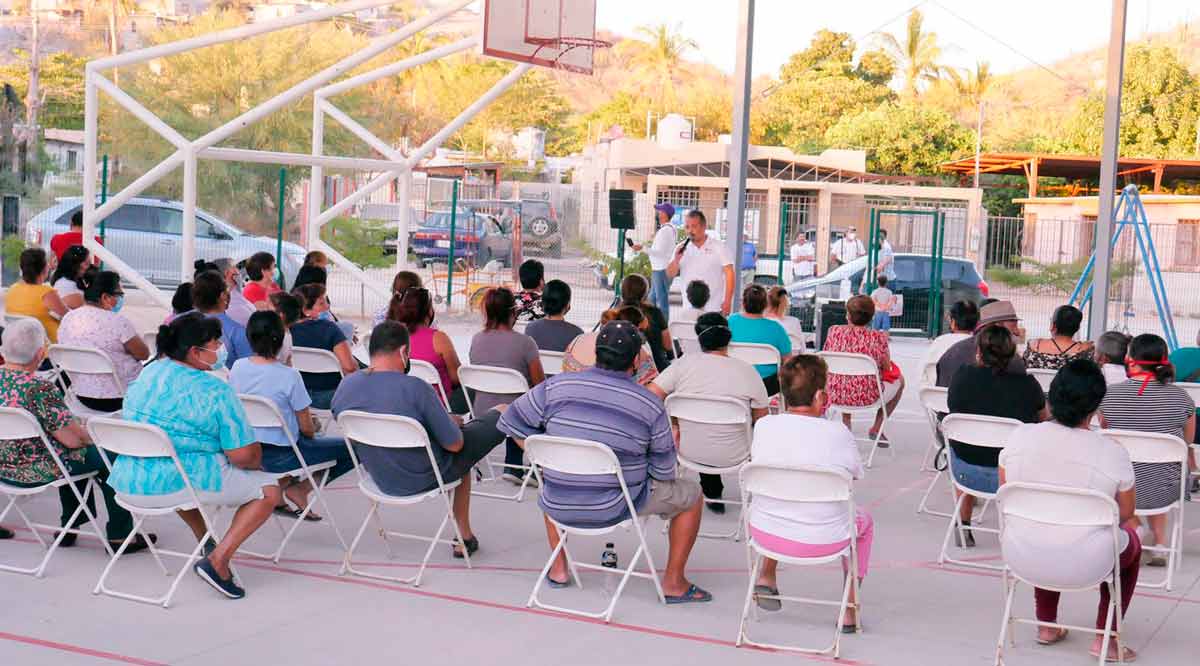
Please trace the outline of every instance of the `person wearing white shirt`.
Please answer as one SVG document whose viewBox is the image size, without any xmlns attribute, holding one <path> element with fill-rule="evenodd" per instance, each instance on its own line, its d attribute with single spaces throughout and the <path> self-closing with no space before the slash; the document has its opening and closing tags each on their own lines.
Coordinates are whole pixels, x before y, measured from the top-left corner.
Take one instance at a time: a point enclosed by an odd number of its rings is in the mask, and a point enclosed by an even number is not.
<svg viewBox="0 0 1200 666">
<path fill-rule="evenodd" d="M 231 258 L 219 258 L 212 262 L 223 276 L 228 287 L 230 296 L 226 314 L 244 328 L 248 323 L 249 317 L 257 311 L 256 306 L 248 301 L 241 292 L 242 286 L 241 272 Z"/>
<path fill-rule="evenodd" d="M 806 234 L 802 232 L 790 249 L 790 255 L 792 266 L 792 279 L 802 279 L 812 277 L 815 273 L 815 244 L 810 240 L 806 240 Z"/>
<path fill-rule="evenodd" d="M 646 251 L 651 267 L 651 290 L 650 297 L 651 303 L 661 310 L 665 318 L 669 319 L 669 295 L 670 279 L 667 274 L 667 268 L 671 261 L 676 243 L 676 228 L 671 222 L 675 212 L 674 206 L 668 202 L 655 205 L 656 217 L 656 232 L 651 246 Z M 633 244 L 634 251 L 641 252 L 644 246 L 640 244 Z"/>
<path fill-rule="evenodd" d="M 1124 333 L 1117 331 L 1108 331 L 1101 335 L 1097 343 L 1093 358 L 1100 366 L 1108 385 L 1123 383 L 1128 378 L 1125 362 L 1131 337 Z"/>
<path fill-rule="evenodd" d="M 1135 528 L 1135 475 L 1128 452 L 1118 443 L 1088 428 L 1106 393 L 1106 382 L 1099 368 L 1089 359 L 1070 360 L 1057 374 L 1049 394 L 1051 421 L 1020 426 L 1013 431 L 999 457 L 999 483 L 1024 482 L 1097 491 L 1115 500 L 1119 510 L 1119 562 L 1114 562 L 1110 527 L 1049 527 L 1014 516 L 1005 517 L 1004 554 L 1006 562 L 1015 569 L 1038 570 L 1043 578 L 1068 587 L 1100 578 L 1116 567 L 1120 570 L 1121 613 L 1124 617 L 1137 585 L 1142 547 Z M 1056 623 L 1060 592 L 1035 588 L 1035 610 L 1039 622 Z M 1038 629 L 1038 642 L 1047 645 L 1062 641 L 1067 630 L 1043 625 Z M 1110 590 L 1102 583 L 1096 626 L 1102 631 L 1106 625 Z M 1117 661 L 1117 642 L 1114 634 L 1105 661 Z M 1093 657 L 1099 657 L 1103 637 L 1097 635 L 1090 646 Z M 1137 654 L 1125 647 L 1124 662 L 1133 661 Z"/>
<path fill-rule="evenodd" d="M 816 355 L 803 354 L 790 357 L 780 371 L 780 388 L 787 406 L 786 413 L 764 417 L 755 424 L 751 453 L 753 462 L 789 466 L 811 465 L 845 472 L 856 479 L 863 478 L 864 468 L 853 434 L 840 421 L 824 418 L 829 401 L 826 391 L 828 369 L 823 359 Z M 765 497 L 753 497 L 749 509 L 749 533 L 756 542 L 776 552 L 797 557 L 821 557 L 838 553 L 849 544 L 849 538 L 856 539 L 857 561 L 854 565 L 860 580 L 866 576 L 873 539 L 873 520 L 864 509 L 856 509 L 855 524 L 851 525 L 844 503 L 797 503 Z M 756 602 L 762 610 L 780 610 L 781 601 L 765 597 L 779 595 L 776 574 L 778 561 L 766 558 L 755 586 Z M 856 611 L 850 606 L 842 620 L 843 632 L 856 626 Z M 850 602 L 855 603 L 853 587 Z"/>
<path fill-rule="evenodd" d="M 863 243 L 857 239 L 855 228 L 852 228 L 847 231 L 845 236 L 834 243 L 831 247 L 831 255 L 838 261 L 839 265 L 844 265 L 865 254 L 865 249 Z"/>
<path fill-rule="evenodd" d="M 685 218 L 685 227 L 688 237 L 675 251 L 674 257 L 667 267 L 667 276 L 672 279 L 679 275 L 685 285 L 695 280 L 701 281 L 708 285 L 712 295 L 704 311 L 718 311 L 727 316 L 731 313 L 734 284 L 734 263 L 726 246 L 707 234 L 707 219 L 700 210 L 691 210 Z"/>
<path fill-rule="evenodd" d="M 951 346 L 971 336 L 979 321 L 979 309 L 975 304 L 969 301 L 956 301 L 949 310 L 950 332 L 937 337 L 930 343 L 922 363 L 922 385 L 927 386 L 937 386 L 937 363 Z"/>
</svg>

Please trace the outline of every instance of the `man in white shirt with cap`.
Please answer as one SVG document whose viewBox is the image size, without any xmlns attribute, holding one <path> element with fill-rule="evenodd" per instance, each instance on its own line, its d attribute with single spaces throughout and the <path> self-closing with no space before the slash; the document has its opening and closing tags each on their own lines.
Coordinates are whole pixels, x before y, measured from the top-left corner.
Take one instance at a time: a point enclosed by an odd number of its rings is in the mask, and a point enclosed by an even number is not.
<svg viewBox="0 0 1200 666">
<path fill-rule="evenodd" d="M 669 319 L 669 295 L 670 279 L 667 274 L 667 267 L 671 260 L 676 246 L 676 229 L 671 221 L 675 214 L 675 207 L 669 203 L 660 203 L 655 206 L 656 216 L 656 232 L 651 246 L 645 251 L 652 266 L 650 302 L 661 310 L 665 318 Z M 643 244 L 633 244 L 632 248 L 637 252 L 643 251 Z"/>
</svg>

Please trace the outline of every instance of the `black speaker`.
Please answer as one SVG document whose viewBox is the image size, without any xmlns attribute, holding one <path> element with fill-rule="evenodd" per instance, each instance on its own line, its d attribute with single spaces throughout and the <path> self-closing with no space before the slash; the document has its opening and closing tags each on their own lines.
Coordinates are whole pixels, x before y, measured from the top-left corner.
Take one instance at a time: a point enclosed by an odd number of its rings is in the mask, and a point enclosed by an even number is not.
<svg viewBox="0 0 1200 666">
<path fill-rule="evenodd" d="M 609 205 L 610 227 L 614 229 L 624 229 L 631 230 L 635 228 L 636 223 L 634 202 L 635 194 L 633 190 L 627 189 L 611 189 L 609 193 Z"/>
<path fill-rule="evenodd" d="M 4 237 L 19 236 L 19 197 L 15 195 L 3 195 L 2 212 L 2 232 Z"/>
</svg>

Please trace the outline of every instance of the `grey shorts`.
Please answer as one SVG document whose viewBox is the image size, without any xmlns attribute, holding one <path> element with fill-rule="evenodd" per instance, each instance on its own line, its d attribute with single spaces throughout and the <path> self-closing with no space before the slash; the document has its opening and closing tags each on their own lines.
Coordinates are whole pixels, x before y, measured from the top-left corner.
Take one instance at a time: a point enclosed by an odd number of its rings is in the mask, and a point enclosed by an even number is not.
<svg viewBox="0 0 1200 666">
<path fill-rule="evenodd" d="M 280 475 L 256 470 L 246 470 L 229 465 L 224 465 L 221 471 L 221 490 L 214 492 L 197 490 L 196 495 L 202 504 L 213 506 L 239 507 L 249 502 L 265 498 L 263 487 L 277 486 Z M 186 488 L 175 492 L 159 495 L 131 495 L 119 494 L 120 499 L 128 504 L 149 509 L 163 508 L 191 502 L 191 497 Z"/>
<path fill-rule="evenodd" d="M 666 520 L 686 511 L 694 506 L 699 502 L 701 495 L 701 485 L 695 480 L 677 478 L 671 481 L 651 480 L 650 496 L 639 512 L 640 516 L 657 515 Z"/>
</svg>

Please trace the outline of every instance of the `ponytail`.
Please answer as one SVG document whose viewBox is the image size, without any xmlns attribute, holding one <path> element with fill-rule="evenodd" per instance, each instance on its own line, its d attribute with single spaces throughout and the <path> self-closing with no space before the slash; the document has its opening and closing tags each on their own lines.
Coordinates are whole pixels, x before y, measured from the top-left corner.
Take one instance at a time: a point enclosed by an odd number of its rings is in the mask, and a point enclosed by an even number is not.
<svg viewBox="0 0 1200 666">
<path fill-rule="evenodd" d="M 156 345 L 159 355 L 181 362 L 185 360 L 190 348 L 202 346 L 222 336 L 221 321 L 198 313 L 189 313 L 177 317 L 168 324 L 159 327 L 156 340 Z"/>
</svg>

